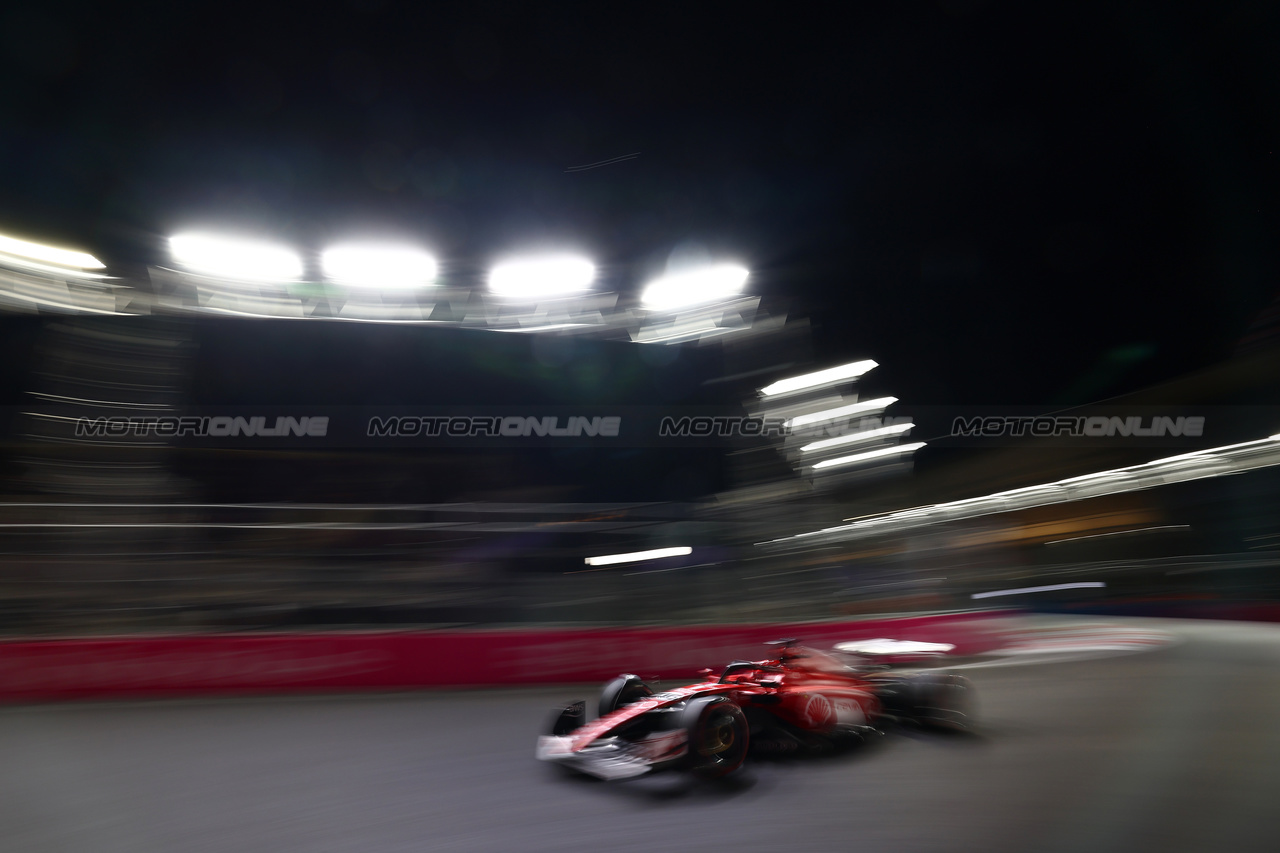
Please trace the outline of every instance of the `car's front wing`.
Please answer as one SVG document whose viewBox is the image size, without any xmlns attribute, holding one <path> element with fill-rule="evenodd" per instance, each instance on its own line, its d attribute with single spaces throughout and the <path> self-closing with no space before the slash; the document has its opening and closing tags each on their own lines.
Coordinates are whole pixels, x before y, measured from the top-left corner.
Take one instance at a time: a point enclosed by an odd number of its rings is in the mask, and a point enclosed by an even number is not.
<svg viewBox="0 0 1280 853">
<path fill-rule="evenodd" d="M 687 754 L 687 735 L 683 729 L 654 732 L 641 740 L 632 741 L 614 737 L 602 738 L 579 750 L 572 750 L 573 735 L 540 737 L 536 749 L 537 759 L 561 764 L 605 780 L 617 780 L 640 776 L 652 770 L 670 766 Z"/>
</svg>

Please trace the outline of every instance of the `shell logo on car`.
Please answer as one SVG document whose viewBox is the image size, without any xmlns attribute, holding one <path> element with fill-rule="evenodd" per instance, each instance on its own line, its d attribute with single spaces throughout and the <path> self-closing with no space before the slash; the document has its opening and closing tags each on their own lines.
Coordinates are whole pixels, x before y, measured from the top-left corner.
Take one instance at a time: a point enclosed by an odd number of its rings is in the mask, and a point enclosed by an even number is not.
<svg viewBox="0 0 1280 853">
<path fill-rule="evenodd" d="M 833 724 L 835 715 L 831 701 L 821 694 L 808 694 L 801 713 L 806 722 L 814 728 L 825 728 Z"/>
</svg>

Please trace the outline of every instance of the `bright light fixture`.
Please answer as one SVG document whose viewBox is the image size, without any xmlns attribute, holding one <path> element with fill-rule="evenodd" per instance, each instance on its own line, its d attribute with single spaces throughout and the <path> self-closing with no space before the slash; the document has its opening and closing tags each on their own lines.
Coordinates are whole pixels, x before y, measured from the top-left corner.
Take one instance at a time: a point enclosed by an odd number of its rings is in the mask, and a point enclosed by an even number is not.
<svg viewBox="0 0 1280 853">
<path fill-rule="evenodd" d="M 828 439 L 816 441 L 801 447 L 800 452 L 808 452 L 857 443 L 881 437 L 899 434 L 913 428 L 915 423 L 903 423 L 860 431 Z"/>
<path fill-rule="evenodd" d="M 205 234 L 182 234 L 170 238 L 170 250 L 176 263 L 193 271 L 213 276 L 252 281 L 288 281 L 301 279 L 303 272 L 302 261 L 298 254 L 286 247 L 259 241 Z"/>
<path fill-rule="evenodd" d="M 874 360 L 863 360 L 791 378 L 780 380 L 759 390 L 760 396 L 773 396 L 830 385 L 859 377 L 878 366 Z"/>
<path fill-rule="evenodd" d="M 91 255 L 82 252 L 58 248 L 0 235 L 0 252 L 19 258 L 81 269 L 102 269 L 106 266 Z"/>
<path fill-rule="evenodd" d="M 499 296 L 525 298 L 565 295 L 586 291 L 595 279 L 596 271 L 594 264 L 584 258 L 570 255 L 555 255 L 509 261 L 498 264 L 490 272 L 488 282 L 491 291 Z"/>
<path fill-rule="evenodd" d="M 433 284 L 437 273 L 437 263 L 430 254 L 420 249 L 408 246 L 365 244 L 344 244 L 324 251 L 321 258 L 324 274 L 330 281 L 351 286 L 396 290 L 411 289 Z"/>
<path fill-rule="evenodd" d="M 692 553 L 692 547 L 672 547 L 646 551 L 591 557 L 585 558 L 585 564 L 593 566 L 600 566 L 643 561 L 678 556 L 685 556 Z"/>
<path fill-rule="evenodd" d="M 750 272 L 746 268 L 731 264 L 719 264 L 664 276 L 648 284 L 642 293 L 641 300 L 644 307 L 653 310 L 669 311 L 701 304 L 718 302 L 739 294 Z"/>
<path fill-rule="evenodd" d="M 853 464 L 877 458 L 912 452 L 926 445 L 925 441 L 907 444 L 897 445 L 823 461 L 814 464 L 812 468 L 817 469 Z"/>
<path fill-rule="evenodd" d="M 885 397 L 852 404 L 818 412 L 796 416 L 790 420 L 789 426 L 793 428 L 819 423 L 853 415 L 884 409 L 896 402 L 899 398 L 893 397 Z"/>
</svg>

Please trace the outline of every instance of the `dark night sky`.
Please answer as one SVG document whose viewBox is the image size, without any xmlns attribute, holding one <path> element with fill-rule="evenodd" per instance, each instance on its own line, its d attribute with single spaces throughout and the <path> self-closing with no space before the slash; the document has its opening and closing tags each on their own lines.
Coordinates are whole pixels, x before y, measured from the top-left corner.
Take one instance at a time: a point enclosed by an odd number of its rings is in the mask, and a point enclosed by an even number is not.
<svg viewBox="0 0 1280 853">
<path fill-rule="evenodd" d="M 883 364 L 877 381 L 905 401 L 920 403 L 1064 403 L 1109 396 L 1222 359 L 1277 291 L 1275 137 L 1280 125 L 1280 62 L 1275 5 L 1224 3 L 1184 12 L 1158 7 L 972 3 L 877 4 L 859 12 L 843 4 L 576 4 L 351 2 L 309 6 L 9 4 L 0 19 L 0 230 L 81 246 L 123 266 L 156 257 L 162 236 L 184 226 L 234 224 L 317 248 L 338 235 L 380 233 L 408 235 L 435 250 L 452 277 L 475 276 L 496 254 L 540 241 L 569 241 L 602 262 L 606 287 L 633 288 L 672 251 L 693 246 L 742 259 L 753 269 L 752 287 L 815 321 L 817 355 L 826 362 L 870 355 Z M 564 169 L 635 152 L 633 160 L 574 174 Z"/>
</svg>

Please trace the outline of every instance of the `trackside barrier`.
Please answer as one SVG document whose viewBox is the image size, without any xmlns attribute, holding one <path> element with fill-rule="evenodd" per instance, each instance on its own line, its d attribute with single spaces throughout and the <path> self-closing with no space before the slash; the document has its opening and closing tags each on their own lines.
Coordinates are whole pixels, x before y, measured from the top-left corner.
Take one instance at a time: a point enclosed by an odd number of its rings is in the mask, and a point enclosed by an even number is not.
<svg viewBox="0 0 1280 853">
<path fill-rule="evenodd" d="M 1002 644 L 1001 613 L 984 612 L 891 619 L 772 625 L 592 629 L 480 630 L 128 637 L 93 639 L 16 640 L 0 642 L 0 701 L 22 701 L 254 693 L 366 691 L 446 687 L 468 687 L 602 681 L 624 671 L 655 679 L 692 678 L 703 667 L 719 668 L 732 659 L 759 659 L 769 656 L 761 643 L 782 637 L 795 637 L 820 648 L 841 641 L 884 637 L 955 644 L 956 655 L 982 654 Z"/>
</svg>

